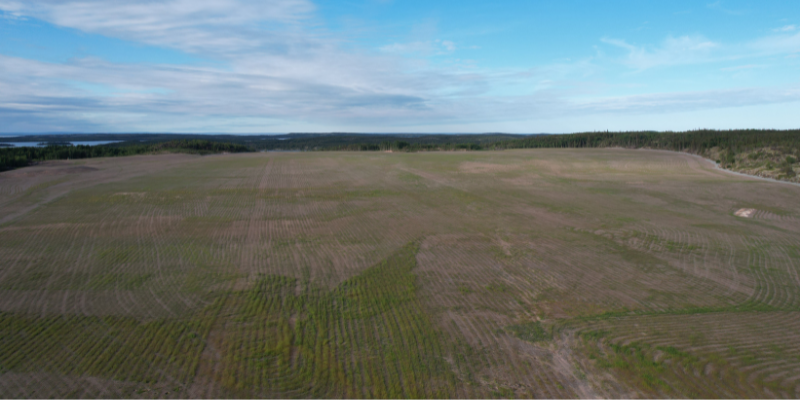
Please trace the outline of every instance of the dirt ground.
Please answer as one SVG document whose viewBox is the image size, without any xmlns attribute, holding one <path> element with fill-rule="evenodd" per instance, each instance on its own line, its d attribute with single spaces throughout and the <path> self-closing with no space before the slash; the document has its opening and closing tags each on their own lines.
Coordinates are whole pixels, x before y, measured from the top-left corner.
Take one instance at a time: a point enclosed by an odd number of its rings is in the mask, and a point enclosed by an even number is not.
<svg viewBox="0 0 800 400">
<path fill-rule="evenodd" d="M 423 397 L 800 397 L 800 349 L 796 326 L 800 311 L 800 187 L 734 176 L 685 153 L 614 149 L 544 150 L 430 153 L 339 152 L 230 154 L 210 156 L 158 155 L 53 162 L 0 173 L 0 317 L 4 318 L 0 345 L 0 397 L 72 396 L 91 397 L 369 397 L 378 392 L 381 376 L 428 388 Z M 388 335 L 406 317 L 403 310 L 381 315 L 373 333 L 342 314 L 331 318 L 332 332 L 313 357 L 342 366 L 342 377 L 317 376 L 304 363 L 313 358 L 292 341 L 290 365 L 277 364 L 287 375 L 248 381 L 279 353 L 268 349 L 289 331 L 311 332 L 309 315 L 265 316 L 267 330 L 248 329 L 250 322 L 236 311 L 267 276 L 296 280 L 296 287 L 281 299 L 299 299 L 311 290 L 335 294 L 410 243 L 416 243 L 413 292 L 436 333 L 404 333 L 403 342 L 435 347 L 441 359 L 406 366 L 378 348 L 352 350 L 346 338 Z M 384 370 L 368 372 L 358 358 L 380 357 Z M 131 338 L 142 336 L 158 351 L 144 356 Z M 535 339 L 520 337 L 518 326 L 544 329 Z M 81 343 L 86 340 L 103 341 L 109 350 L 100 354 Z M 314 382 L 336 382 L 330 391 L 315 391 Z M 68 343 L 58 332 L 76 333 Z M 167 356 L 170 346 L 186 350 Z M 237 368 L 220 371 L 222 361 Z"/>
</svg>

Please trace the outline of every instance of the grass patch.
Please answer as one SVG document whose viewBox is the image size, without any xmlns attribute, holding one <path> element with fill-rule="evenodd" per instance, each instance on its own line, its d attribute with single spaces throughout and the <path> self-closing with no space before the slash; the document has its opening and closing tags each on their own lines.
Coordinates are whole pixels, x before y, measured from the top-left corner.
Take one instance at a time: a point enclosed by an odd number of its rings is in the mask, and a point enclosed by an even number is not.
<svg viewBox="0 0 800 400">
<path fill-rule="evenodd" d="M 277 275 L 263 275 L 252 289 L 230 297 L 227 308 L 237 317 L 237 328 L 226 332 L 222 368 L 226 371 L 221 384 L 238 395 L 255 398 L 260 393 L 272 393 L 280 398 L 292 393 L 302 393 L 311 397 L 352 397 L 363 396 L 385 398 L 431 397 L 451 397 L 455 386 L 455 377 L 443 359 L 444 349 L 440 334 L 433 326 L 417 297 L 416 277 L 411 271 L 416 265 L 417 243 L 411 243 L 381 262 L 330 290 L 316 287 L 309 281 Z"/>
<path fill-rule="evenodd" d="M 547 341 L 552 339 L 552 334 L 543 327 L 539 321 L 535 321 L 526 323 L 508 326 L 505 329 L 513 333 L 517 337 L 525 341 L 534 342 Z"/>
<path fill-rule="evenodd" d="M 205 343 L 203 339 L 207 334 L 220 304 L 216 302 L 192 318 L 179 320 L 160 319 L 144 322 L 132 318 L 118 317 L 86 317 L 82 316 L 39 318 L 0 312 L 0 371 L 27 372 L 49 372 L 67 375 L 87 375 L 116 380 L 151 383 L 173 380 L 186 383 L 191 381 Z"/>
<path fill-rule="evenodd" d="M 509 286 L 502 283 L 496 282 L 494 282 L 486 286 L 486 290 L 490 292 L 497 293 L 505 293 L 511 290 Z"/>
<path fill-rule="evenodd" d="M 104 274 L 93 275 L 86 286 L 93 290 L 101 290 L 118 288 L 124 290 L 134 290 L 142 287 L 154 277 L 153 273 L 136 274 L 124 273 L 108 273 Z"/>
</svg>

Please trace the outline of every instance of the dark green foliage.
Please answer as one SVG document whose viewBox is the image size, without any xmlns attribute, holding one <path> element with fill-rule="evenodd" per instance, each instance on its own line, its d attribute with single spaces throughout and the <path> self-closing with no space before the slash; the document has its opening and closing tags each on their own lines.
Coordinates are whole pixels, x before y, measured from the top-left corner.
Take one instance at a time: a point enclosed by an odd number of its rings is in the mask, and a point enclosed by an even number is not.
<svg viewBox="0 0 800 400">
<path fill-rule="evenodd" d="M 787 163 L 782 166 L 781 171 L 785 176 L 790 178 L 796 176 L 796 174 L 793 169 L 791 165 Z"/>
<path fill-rule="evenodd" d="M 725 162 L 728 164 L 732 164 L 736 163 L 735 153 L 732 151 L 728 151 L 727 153 L 726 151 Z"/>
<path fill-rule="evenodd" d="M 203 154 L 223 152 L 241 152 L 254 150 L 307 151 L 319 150 L 338 151 L 403 151 L 410 152 L 427 151 L 488 150 L 530 148 L 600 148 L 604 147 L 647 148 L 680 151 L 702 154 L 713 148 L 723 149 L 719 162 L 727 165 L 736 164 L 736 154 L 750 149 L 771 148 L 788 155 L 787 164 L 796 163 L 794 155 L 800 154 L 800 130 L 731 130 L 725 131 L 699 130 L 683 132 L 601 132 L 549 135 L 545 134 L 529 135 L 494 134 L 364 134 L 342 133 L 235 136 L 231 135 L 161 134 L 44 135 L 6 139 L 10 141 L 41 141 L 47 143 L 66 140 L 121 140 L 125 142 L 98 146 L 50 146 L 42 148 L 0 148 L 0 170 L 22 167 L 36 161 L 59 159 L 119 156 L 150 153 L 160 151 L 177 151 Z M 763 152 L 748 155 L 751 159 L 763 156 Z"/>
<path fill-rule="evenodd" d="M 773 146 L 781 147 L 788 151 L 796 152 L 800 151 L 800 130 L 698 130 L 682 132 L 657 132 L 653 131 L 631 132 L 613 132 L 583 133 L 539 136 L 498 143 L 496 147 L 509 148 L 590 148 L 603 147 L 648 148 L 701 153 L 715 147 L 726 150 L 728 159 L 732 158 L 736 153 L 749 148 L 761 148 Z"/>
<path fill-rule="evenodd" d="M 40 161 L 66 159 L 79 159 L 101 157 L 111 157 L 144 154 L 164 151 L 200 154 L 207 154 L 225 152 L 243 152 L 252 151 L 249 147 L 239 144 L 218 142 L 206 140 L 193 140 L 183 139 L 144 144 L 140 143 L 112 144 L 95 146 L 84 146 L 58 145 L 42 147 L 28 147 L 0 148 L 0 171 L 27 166 Z"/>
<path fill-rule="evenodd" d="M 795 173 L 792 165 L 796 162 L 795 158 L 791 156 L 787 156 L 780 166 L 780 172 L 789 178 L 795 177 L 797 173 Z"/>
<path fill-rule="evenodd" d="M 287 135 L 279 141 L 273 137 L 264 137 L 252 143 L 256 148 L 275 149 L 372 151 L 484 150 L 527 148 L 600 148 L 605 147 L 646 148 L 692 152 L 700 155 L 715 147 L 724 150 L 722 161 L 731 164 L 736 162 L 735 155 L 747 149 L 772 147 L 787 153 L 800 154 L 800 131 L 796 130 L 698 130 L 682 132 L 658 132 L 652 131 L 630 132 L 601 132 L 549 135 L 512 135 L 496 134 L 474 135 L 407 135 L 353 134 L 299 134 Z"/>
<path fill-rule="evenodd" d="M 545 341 L 552 339 L 552 335 L 544 329 L 538 321 L 509 326 L 506 328 L 519 338 L 531 342 Z"/>
<path fill-rule="evenodd" d="M 481 150 L 490 149 L 492 144 L 505 140 L 512 140 L 527 136 L 519 135 L 500 134 L 450 135 L 444 134 L 414 135 L 365 134 L 330 134 L 326 135 L 290 135 L 284 140 L 278 141 L 268 138 L 255 145 L 270 150 L 274 149 L 293 150 L 322 150 L 345 151 L 406 151 L 410 152 L 429 151 Z"/>
</svg>

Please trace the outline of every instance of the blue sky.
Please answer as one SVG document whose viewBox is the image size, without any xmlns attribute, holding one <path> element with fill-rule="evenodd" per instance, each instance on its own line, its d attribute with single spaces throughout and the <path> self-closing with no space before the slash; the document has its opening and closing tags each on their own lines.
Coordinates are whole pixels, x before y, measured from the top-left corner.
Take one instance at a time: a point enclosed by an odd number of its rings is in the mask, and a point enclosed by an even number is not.
<svg viewBox="0 0 800 400">
<path fill-rule="evenodd" d="M 273 133 L 319 131 L 394 132 L 505 132 L 520 133 L 650 129 L 679 130 L 702 128 L 800 128 L 800 1 L 585 1 L 581 2 L 507 1 L 498 4 L 484 1 L 298 0 L 248 1 L 232 0 L 103 1 L 97 0 L 0 0 L 0 133 L 49 132 L 185 132 Z"/>
</svg>

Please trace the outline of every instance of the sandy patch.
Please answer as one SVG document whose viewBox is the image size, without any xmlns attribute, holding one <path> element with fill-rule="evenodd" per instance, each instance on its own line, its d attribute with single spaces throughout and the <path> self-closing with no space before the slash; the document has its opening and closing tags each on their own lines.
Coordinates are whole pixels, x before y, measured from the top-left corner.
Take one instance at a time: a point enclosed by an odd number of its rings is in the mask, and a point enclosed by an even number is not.
<svg viewBox="0 0 800 400">
<path fill-rule="evenodd" d="M 506 256 L 512 256 L 511 251 L 512 245 L 504 240 L 498 236 L 496 236 L 496 241 Z"/>
</svg>

